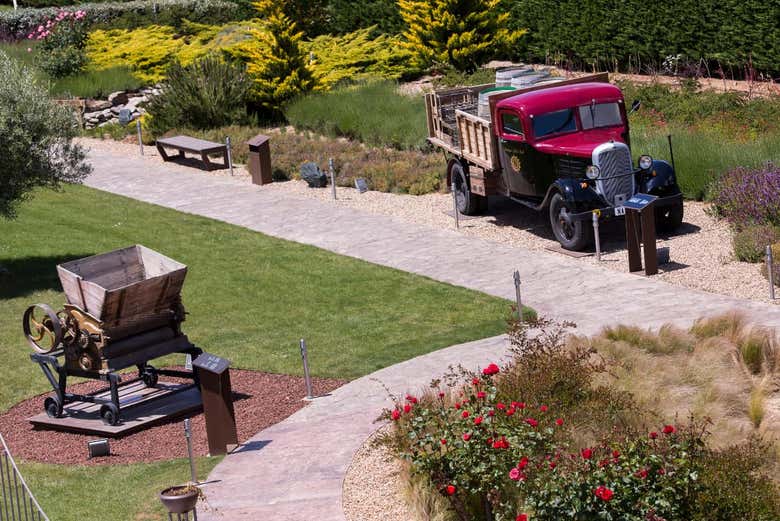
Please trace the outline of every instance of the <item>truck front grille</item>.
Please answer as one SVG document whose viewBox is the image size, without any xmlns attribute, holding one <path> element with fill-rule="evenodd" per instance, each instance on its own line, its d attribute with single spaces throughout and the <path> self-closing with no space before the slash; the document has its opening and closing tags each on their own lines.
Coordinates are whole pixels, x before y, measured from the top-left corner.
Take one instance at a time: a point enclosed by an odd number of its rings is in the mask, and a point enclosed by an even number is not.
<svg viewBox="0 0 780 521">
<path fill-rule="evenodd" d="M 602 195 L 607 203 L 611 205 L 619 205 L 620 201 L 616 201 L 616 196 L 622 196 L 625 200 L 634 195 L 635 186 L 631 156 L 629 148 L 624 143 L 605 143 L 595 148 L 592 154 L 593 164 L 599 167 L 600 174 L 596 184 L 597 191 Z"/>
</svg>

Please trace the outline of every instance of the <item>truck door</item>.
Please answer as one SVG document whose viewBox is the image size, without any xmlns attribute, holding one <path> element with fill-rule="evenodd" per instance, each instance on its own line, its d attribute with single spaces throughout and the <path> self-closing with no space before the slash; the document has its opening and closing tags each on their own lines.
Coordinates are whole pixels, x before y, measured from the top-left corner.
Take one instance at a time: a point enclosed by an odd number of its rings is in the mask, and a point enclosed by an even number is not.
<svg viewBox="0 0 780 521">
<path fill-rule="evenodd" d="M 516 112 L 509 110 L 498 111 L 499 133 L 499 151 L 502 170 L 505 185 L 512 194 L 531 196 L 535 195 L 534 181 L 529 162 L 530 157 L 528 153 L 530 148 L 526 141 L 526 137 L 521 116 Z"/>
</svg>

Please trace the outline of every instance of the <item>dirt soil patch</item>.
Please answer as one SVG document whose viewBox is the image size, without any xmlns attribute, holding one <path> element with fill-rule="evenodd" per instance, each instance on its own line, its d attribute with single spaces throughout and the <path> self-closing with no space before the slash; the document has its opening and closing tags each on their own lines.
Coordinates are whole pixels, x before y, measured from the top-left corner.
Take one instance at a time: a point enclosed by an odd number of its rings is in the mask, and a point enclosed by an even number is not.
<svg viewBox="0 0 780 521">
<path fill-rule="evenodd" d="M 95 465 L 160 461 L 186 457 L 186 444 L 183 432 L 183 417 L 125 437 L 109 440 L 112 456 L 87 459 L 87 441 L 99 438 L 98 436 L 36 429 L 29 423 L 28 418 L 42 412 L 44 399 L 51 393 L 46 393 L 21 402 L 0 416 L 0 429 L 14 457 L 20 460 L 49 463 Z M 231 373 L 231 382 L 234 393 L 234 402 L 239 442 L 243 443 L 258 432 L 283 420 L 305 406 L 305 385 L 302 377 L 233 369 Z M 208 448 L 203 413 L 192 417 L 192 440 L 196 456 L 207 456 Z M 315 395 L 324 395 L 343 385 L 346 381 L 314 378 L 312 382 Z M 69 386 L 68 391 L 85 394 L 104 387 L 104 382 L 90 381 Z"/>
</svg>

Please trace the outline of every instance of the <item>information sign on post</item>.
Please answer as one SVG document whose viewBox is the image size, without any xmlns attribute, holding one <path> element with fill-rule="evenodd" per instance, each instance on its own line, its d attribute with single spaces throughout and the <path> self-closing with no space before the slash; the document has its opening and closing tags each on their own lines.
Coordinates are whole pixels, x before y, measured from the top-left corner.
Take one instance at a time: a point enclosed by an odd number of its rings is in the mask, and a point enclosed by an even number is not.
<svg viewBox="0 0 780 521">
<path fill-rule="evenodd" d="M 235 417 L 229 371 L 230 361 L 215 355 L 204 352 L 192 362 L 193 367 L 197 370 L 200 384 L 207 434 L 210 455 L 227 454 L 229 445 L 238 445 Z"/>
<path fill-rule="evenodd" d="M 642 271 L 642 256 L 640 252 L 640 241 L 643 246 L 645 275 L 656 275 L 658 271 L 658 264 L 656 246 L 656 236 L 654 210 L 654 206 L 657 196 L 641 193 L 637 193 L 622 204 L 625 212 L 626 235 L 629 265 L 629 272 Z"/>
</svg>

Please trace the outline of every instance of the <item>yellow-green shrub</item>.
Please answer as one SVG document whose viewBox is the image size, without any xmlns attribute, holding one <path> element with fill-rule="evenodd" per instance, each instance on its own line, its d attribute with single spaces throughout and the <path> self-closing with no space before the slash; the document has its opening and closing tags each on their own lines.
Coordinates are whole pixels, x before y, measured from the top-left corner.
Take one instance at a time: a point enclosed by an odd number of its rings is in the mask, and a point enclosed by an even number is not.
<svg viewBox="0 0 780 521">
<path fill-rule="evenodd" d="M 223 26 L 212 26 L 186 22 L 180 31 L 168 26 L 151 26 L 130 30 L 119 29 L 106 31 L 98 30 L 91 33 L 87 44 L 87 53 L 90 60 L 90 68 L 100 70 L 122 65 L 129 66 L 139 78 L 148 83 L 154 83 L 163 79 L 167 67 L 176 60 L 185 65 L 213 51 L 230 48 L 243 39 L 247 24 L 231 24 Z"/>
<path fill-rule="evenodd" d="M 302 48 L 314 57 L 310 67 L 318 81 L 318 89 L 327 90 L 344 80 L 359 81 L 375 78 L 399 80 L 418 71 L 411 65 L 411 52 L 403 48 L 400 36 L 383 34 L 373 38 L 374 28 L 365 28 L 341 36 L 323 35 L 303 44 Z"/>
</svg>

